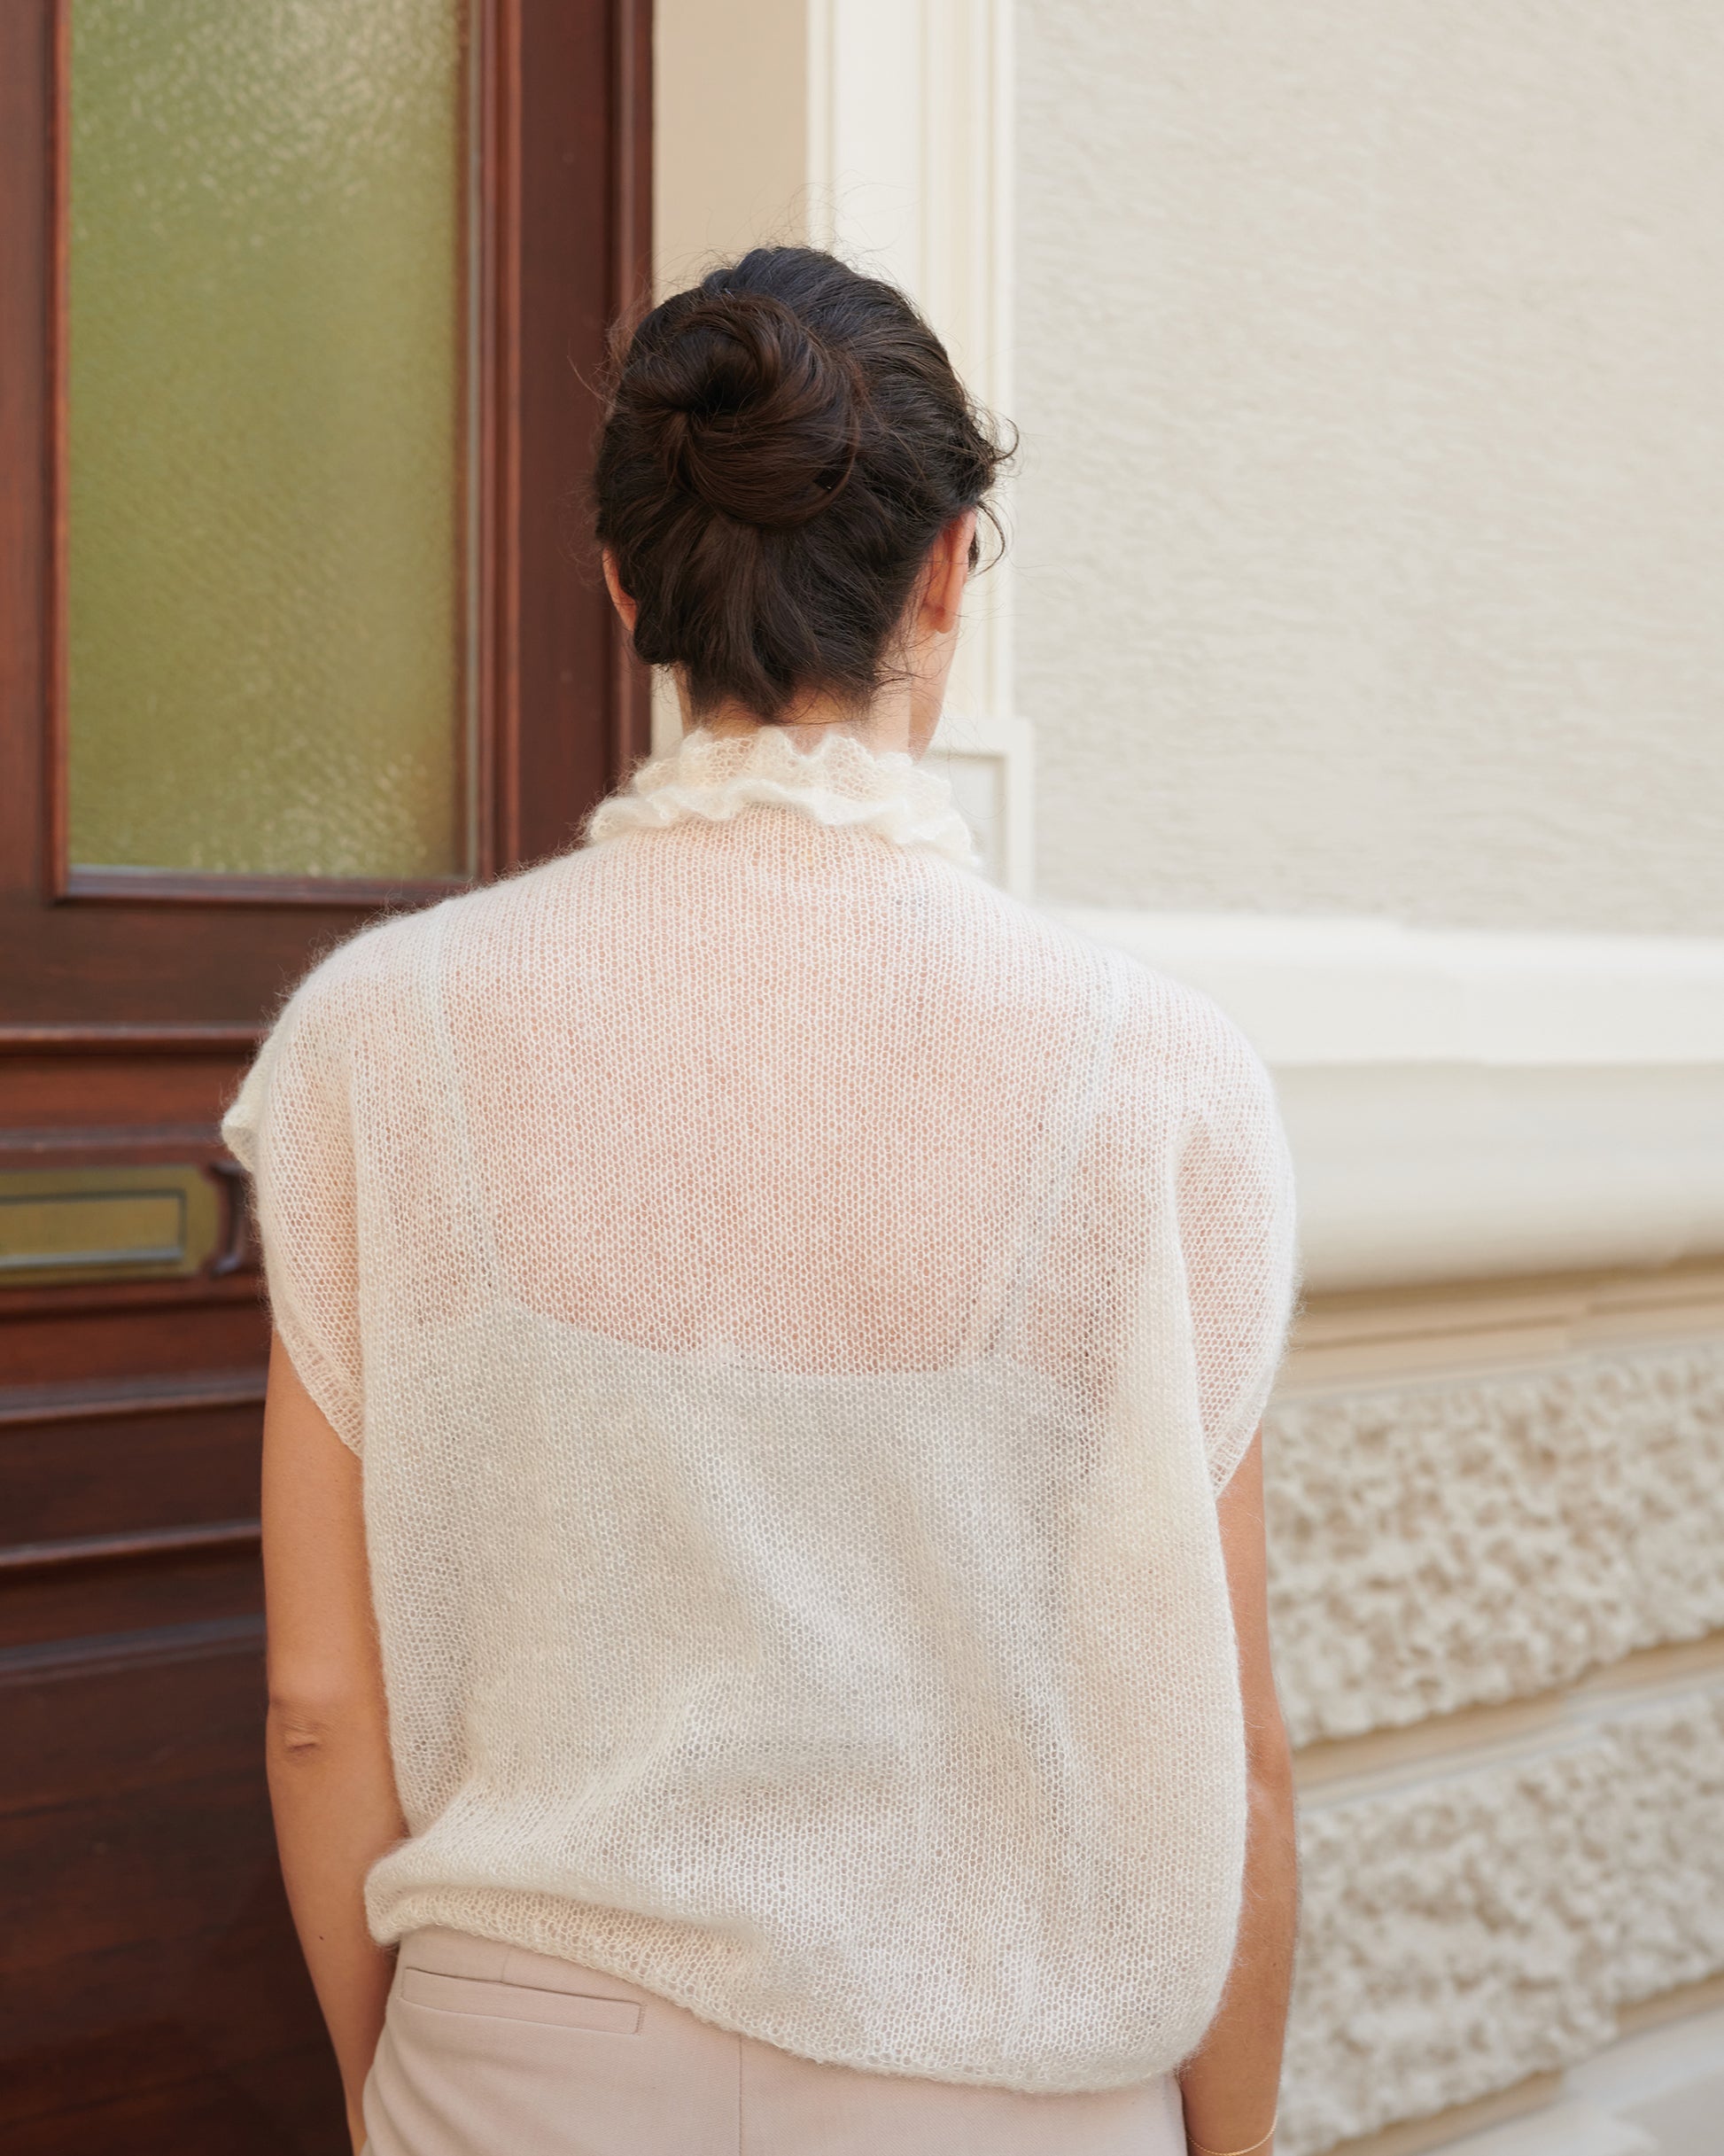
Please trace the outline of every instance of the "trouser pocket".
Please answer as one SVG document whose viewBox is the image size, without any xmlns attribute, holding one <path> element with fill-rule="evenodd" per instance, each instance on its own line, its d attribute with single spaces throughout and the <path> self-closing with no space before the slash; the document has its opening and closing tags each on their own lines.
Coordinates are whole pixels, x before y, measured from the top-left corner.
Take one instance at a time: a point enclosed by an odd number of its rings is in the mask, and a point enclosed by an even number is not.
<svg viewBox="0 0 1724 2156">
<path fill-rule="evenodd" d="M 627 2036 L 639 2035 L 642 2011 L 639 2002 L 617 1997 L 528 1986 L 498 1980 L 462 1977 L 408 1966 L 400 1971 L 396 1988 L 403 2003 L 449 2012 Z"/>
</svg>

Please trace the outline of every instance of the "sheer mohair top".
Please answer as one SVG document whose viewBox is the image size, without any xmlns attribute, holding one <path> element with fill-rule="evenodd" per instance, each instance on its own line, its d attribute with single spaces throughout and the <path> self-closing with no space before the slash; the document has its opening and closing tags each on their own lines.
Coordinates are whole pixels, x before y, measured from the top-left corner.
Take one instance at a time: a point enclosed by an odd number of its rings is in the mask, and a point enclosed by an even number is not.
<svg viewBox="0 0 1724 2156">
<path fill-rule="evenodd" d="M 810 755 L 770 729 L 741 738 L 697 733 L 598 810 L 583 846 L 522 875 L 361 933 L 316 967 L 283 1011 L 223 1126 L 254 1183 L 274 1318 L 304 1383 L 363 1466 L 365 1519 L 396 1774 L 409 1834 L 369 1875 L 369 1918 L 379 1941 L 438 1924 L 613 1971 L 731 2028 L 820 2061 L 1028 2090 L 1114 2088 L 1170 2069 L 1197 2044 L 1217 2004 L 1236 1937 L 1246 1821 L 1242 1716 L 1215 1497 L 1249 1444 L 1281 1352 L 1293 1274 L 1290 1170 L 1269 1080 L 1236 1030 L 1204 999 L 1060 928 L 982 880 L 943 781 L 838 734 Z"/>
</svg>

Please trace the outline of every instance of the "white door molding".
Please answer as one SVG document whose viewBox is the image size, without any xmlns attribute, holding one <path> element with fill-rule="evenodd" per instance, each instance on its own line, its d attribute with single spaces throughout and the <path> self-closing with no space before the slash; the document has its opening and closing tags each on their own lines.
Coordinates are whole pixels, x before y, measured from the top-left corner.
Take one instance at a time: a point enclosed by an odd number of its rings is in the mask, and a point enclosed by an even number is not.
<svg viewBox="0 0 1724 2156">
<path fill-rule="evenodd" d="M 808 0 L 808 215 L 810 239 L 897 284 L 913 297 L 946 344 L 960 376 L 980 402 L 1009 416 L 1012 393 L 1014 146 L 1013 10 L 1009 0 Z M 1010 549 L 975 583 L 947 710 L 935 748 L 978 833 L 991 873 L 1026 896 L 1033 878 L 1033 767 L 1029 730 L 1015 712 Z M 1001 492 L 1002 524 L 1009 515 L 1009 486 Z"/>
</svg>

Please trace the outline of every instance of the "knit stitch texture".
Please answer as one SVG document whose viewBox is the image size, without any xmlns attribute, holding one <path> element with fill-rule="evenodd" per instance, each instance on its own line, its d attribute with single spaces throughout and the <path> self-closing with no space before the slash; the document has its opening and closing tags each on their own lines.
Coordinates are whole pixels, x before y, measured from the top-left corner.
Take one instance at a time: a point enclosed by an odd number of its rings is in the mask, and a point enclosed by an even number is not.
<svg viewBox="0 0 1724 2156">
<path fill-rule="evenodd" d="M 367 1903 L 379 1941 L 438 1924 L 614 1971 L 715 2021 L 818 2060 L 1029 2090 L 1120 2087 L 1172 2068 L 1200 2041 L 1218 2002 L 1235 1940 L 1246 1824 L 1243 1730 L 1215 1497 L 1250 1441 L 1279 1358 L 1293 1288 L 1292 1178 L 1268 1077 L 1233 1027 L 1204 999 L 1057 926 L 967 870 L 968 838 L 941 780 L 840 734 L 807 756 L 772 732 L 694 736 L 597 813 L 585 845 L 510 880 L 364 931 L 322 962 L 284 1008 L 223 1126 L 254 1182 L 274 1318 L 307 1388 L 362 1463 L 366 1528 L 406 1839 L 373 1869 Z"/>
</svg>

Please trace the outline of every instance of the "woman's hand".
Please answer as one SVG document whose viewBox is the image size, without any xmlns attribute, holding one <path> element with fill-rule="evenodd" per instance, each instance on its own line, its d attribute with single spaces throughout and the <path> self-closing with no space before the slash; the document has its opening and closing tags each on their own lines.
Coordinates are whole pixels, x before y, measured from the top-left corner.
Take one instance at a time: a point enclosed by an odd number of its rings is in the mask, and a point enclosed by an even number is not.
<svg viewBox="0 0 1724 2156">
<path fill-rule="evenodd" d="M 370 1865 L 405 1834 L 391 1763 L 384 1689 L 369 1592 L 359 1463 L 306 1392 L 278 1337 L 273 1344 L 264 1430 L 262 1522 L 268 1642 L 268 1771 L 283 1873 L 300 1943 L 336 2051 L 355 2152 L 366 2139 L 361 2109 L 363 2087 L 382 2030 L 394 1958 L 369 1938 L 362 1888 Z"/>
<path fill-rule="evenodd" d="M 1223 1492 L 1218 1508 L 1238 1643 L 1246 1739 L 1249 1814 L 1241 1920 L 1233 1965 L 1220 2008 L 1200 2049 L 1179 2072 L 1189 2146 L 1202 2156 L 1272 2155 L 1283 2045 L 1291 1983 L 1297 1913 L 1297 1879 L 1292 1761 L 1270 1662 L 1261 1432 Z"/>
</svg>

